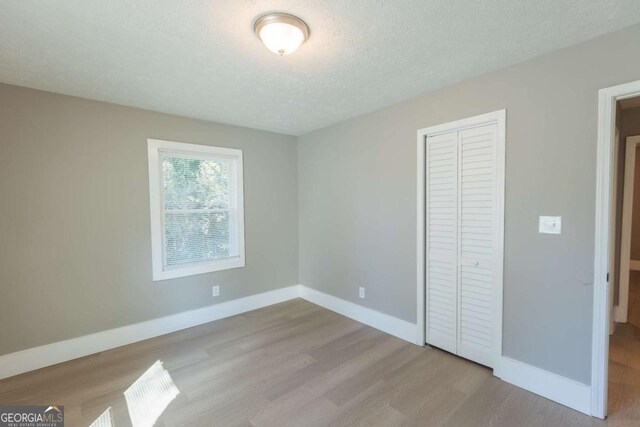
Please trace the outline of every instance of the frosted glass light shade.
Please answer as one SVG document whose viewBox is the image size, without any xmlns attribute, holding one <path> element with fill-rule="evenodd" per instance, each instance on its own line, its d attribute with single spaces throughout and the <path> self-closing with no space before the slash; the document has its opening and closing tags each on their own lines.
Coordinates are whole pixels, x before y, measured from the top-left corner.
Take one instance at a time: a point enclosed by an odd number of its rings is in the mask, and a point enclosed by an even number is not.
<svg viewBox="0 0 640 427">
<path fill-rule="evenodd" d="M 299 48 L 309 37 L 309 30 L 307 26 L 303 21 L 296 17 L 291 15 L 279 13 L 264 16 L 257 20 L 254 28 L 257 35 L 268 49 L 273 52 L 282 56 L 290 54 Z"/>
</svg>

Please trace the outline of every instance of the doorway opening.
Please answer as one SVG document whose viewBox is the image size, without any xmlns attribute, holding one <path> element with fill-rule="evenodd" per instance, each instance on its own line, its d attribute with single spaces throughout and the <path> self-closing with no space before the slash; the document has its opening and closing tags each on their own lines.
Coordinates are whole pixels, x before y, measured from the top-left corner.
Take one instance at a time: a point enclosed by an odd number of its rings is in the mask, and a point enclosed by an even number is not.
<svg viewBox="0 0 640 427">
<path fill-rule="evenodd" d="M 607 412 L 622 417 L 630 405 L 640 401 L 640 388 L 629 383 L 629 378 L 640 377 L 640 149 L 640 97 L 634 97 L 616 101 L 615 132 L 613 147 L 611 240 L 613 245 L 610 254 L 610 334 L 608 363 L 609 367 Z"/>
<path fill-rule="evenodd" d="M 640 152 L 637 148 L 640 143 L 640 81 L 599 90 L 599 112 L 597 166 L 595 260 L 594 273 L 594 309 L 591 395 L 591 414 L 602 419 L 608 414 L 624 417 L 623 413 L 630 403 L 640 401 L 640 383 L 634 386 L 628 379 L 640 377 Z M 637 221 L 633 220 L 637 208 Z M 632 318 L 637 324 L 631 323 Z M 634 232 L 638 233 L 636 240 Z"/>
</svg>

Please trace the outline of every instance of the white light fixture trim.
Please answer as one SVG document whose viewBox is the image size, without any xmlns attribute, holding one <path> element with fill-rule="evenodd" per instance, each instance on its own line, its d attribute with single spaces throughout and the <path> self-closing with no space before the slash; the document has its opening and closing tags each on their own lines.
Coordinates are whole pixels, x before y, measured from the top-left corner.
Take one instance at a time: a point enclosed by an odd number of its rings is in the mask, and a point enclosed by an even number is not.
<svg viewBox="0 0 640 427">
<path fill-rule="evenodd" d="M 283 13 L 274 13 L 260 17 L 256 22 L 254 26 L 254 31 L 269 50 L 282 56 L 290 54 L 299 48 L 309 37 L 309 29 L 306 23 L 299 18 L 295 16 Z"/>
</svg>

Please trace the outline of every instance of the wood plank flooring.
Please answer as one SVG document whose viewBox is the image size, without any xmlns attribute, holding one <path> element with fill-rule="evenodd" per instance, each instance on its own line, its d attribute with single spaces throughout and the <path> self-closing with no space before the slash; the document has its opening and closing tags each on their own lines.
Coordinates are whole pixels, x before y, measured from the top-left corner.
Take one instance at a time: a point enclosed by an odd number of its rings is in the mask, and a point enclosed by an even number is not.
<svg viewBox="0 0 640 427">
<path fill-rule="evenodd" d="M 626 425 L 640 426 L 640 328 L 630 323 L 617 324 L 614 334 L 610 336 L 609 367 L 608 404 L 609 421 L 616 420 L 610 425 Z"/>
<path fill-rule="evenodd" d="M 640 426 L 640 271 L 630 271 L 629 295 L 628 324 L 616 324 L 614 335 L 610 335 L 609 362 L 608 407 L 609 419 L 609 424 L 617 426 Z"/>
<path fill-rule="evenodd" d="M 57 404 L 65 406 L 66 426 L 87 426 L 109 406 L 113 408 L 116 427 L 131 426 L 123 393 L 154 361 L 161 360 L 181 392 L 158 420 L 158 426 L 443 426 L 451 427 L 470 426 L 600 426 L 604 423 L 496 379 L 488 369 L 433 348 L 421 348 L 302 300 L 295 300 L 61 364 L 0 381 L 0 404 Z"/>
</svg>

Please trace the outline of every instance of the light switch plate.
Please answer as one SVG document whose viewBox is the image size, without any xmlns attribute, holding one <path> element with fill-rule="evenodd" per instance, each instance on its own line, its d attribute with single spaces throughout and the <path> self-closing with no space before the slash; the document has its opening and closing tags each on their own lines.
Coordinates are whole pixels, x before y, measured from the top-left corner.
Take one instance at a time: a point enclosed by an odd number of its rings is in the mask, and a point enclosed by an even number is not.
<svg viewBox="0 0 640 427">
<path fill-rule="evenodd" d="M 539 233 L 544 234 L 561 234 L 562 218 L 559 216 L 539 216 Z"/>
</svg>

